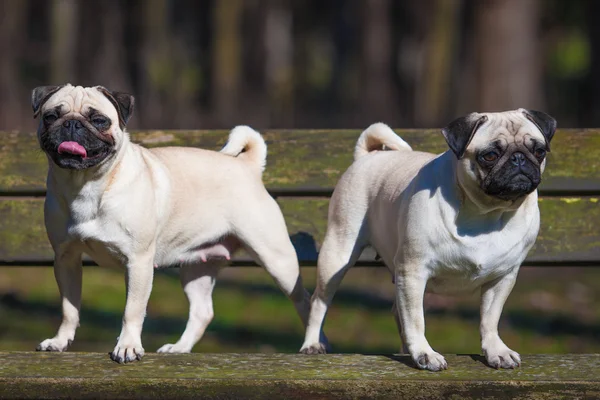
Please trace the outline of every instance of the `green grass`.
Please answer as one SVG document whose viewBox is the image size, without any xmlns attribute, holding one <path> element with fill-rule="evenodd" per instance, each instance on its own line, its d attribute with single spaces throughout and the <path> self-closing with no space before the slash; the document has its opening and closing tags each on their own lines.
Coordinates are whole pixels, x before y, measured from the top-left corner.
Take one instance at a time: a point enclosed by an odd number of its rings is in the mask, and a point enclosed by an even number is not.
<svg viewBox="0 0 600 400">
<path fill-rule="evenodd" d="M 505 308 L 501 321 L 501 335 L 509 346 L 523 354 L 538 353 L 581 353 L 600 352 L 600 268 L 528 268 L 523 270 Z M 214 293 L 215 317 L 204 337 L 194 350 L 198 352 L 297 352 L 303 340 L 303 329 L 292 305 L 277 288 L 264 270 L 257 268 L 229 268 L 222 271 Z M 355 268 L 347 274 L 328 314 L 325 329 L 335 352 L 370 353 L 390 353 L 399 351 L 400 341 L 391 311 L 394 289 L 387 271 L 382 268 Z M 0 272 L 0 350 L 33 350 L 42 339 L 53 336 L 61 318 L 58 291 L 51 268 L 2 268 Z M 72 351 L 111 351 L 119 332 L 125 299 L 123 271 L 91 267 L 85 268 L 81 322 Z M 479 353 L 478 317 L 478 295 L 460 297 L 426 296 L 426 334 L 432 346 L 443 353 Z M 176 274 L 158 273 L 156 277 L 144 328 L 143 341 L 146 351 L 154 351 L 163 344 L 176 342 L 187 321 L 188 305 Z M 315 269 L 307 267 L 302 272 L 307 287 L 313 291 Z"/>
</svg>

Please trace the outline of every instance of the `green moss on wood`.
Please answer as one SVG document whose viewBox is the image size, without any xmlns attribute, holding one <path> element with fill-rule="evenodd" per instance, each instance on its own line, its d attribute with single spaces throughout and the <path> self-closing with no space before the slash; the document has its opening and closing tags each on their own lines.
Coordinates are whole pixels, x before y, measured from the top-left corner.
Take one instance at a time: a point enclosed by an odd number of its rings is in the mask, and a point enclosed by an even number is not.
<svg viewBox="0 0 600 400">
<path fill-rule="evenodd" d="M 449 370 L 438 373 L 415 370 L 408 356 L 387 356 L 339 355 L 307 356 L 295 354 L 205 354 L 165 355 L 147 354 L 141 362 L 129 365 L 119 365 L 110 361 L 106 354 L 79 353 L 0 353 L 0 398 L 45 396 L 43 397 L 149 397 L 266 398 L 281 397 L 297 399 L 312 398 L 479 398 L 483 396 L 495 398 L 512 398 L 516 396 L 531 398 L 565 398 L 585 395 L 591 399 L 600 393 L 600 355 L 524 355 L 522 367 L 514 370 L 495 370 L 484 365 L 480 356 L 447 356 Z"/>
<path fill-rule="evenodd" d="M 12 198 L 9 200 L 0 200 L 0 259 L 7 260 L 22 259 L 24 255 L 29 259 L 53 259 L 51 249 L 48 241 L 44 224 L 43 209 L 43 199 L 33 199 L 29 198 L 19 199 Z"/>
<path fill-rule="evenodd" d="M 36 377 L 57 379 L 74 378 L 92 378 L 100 376 L 117 378 L 172 379 L 285 379 L 317 380 L 332 379 L 363 380 L 424 380 L 429 381 L 452 380 L 475 381 L 505 381 L 509 380 L 526 381 L 575 381 L 600 382 L 600 354 L 577 355 L 573 354 L 559 355 L 523 355 L 523 366 L 514 370 L 496 370 L 486 366 L 481 356 L 466 356 L 446 355 L 449 367 L 445 372 L 433 373 L 415 369 L 408 355 L 376 355 L 334 354 L 311 356 L 296 354 L 240 354 L 230 353 L 208 354 L 195 353 L 180 355 L 147 354 L 141 362 L 121 366 L 111 361 L 107 354 L 69 352 L 61 353 L 12 352 L 1 353 L 0 378 Z"/>
<path fill-rule="evenodd" d="M 597 228 L 600 224 L 600 208 L 597 198 L 556 198 L 548 197 L 540 199 L 541 227 L 537 241 L 529 256 L 529 260 L 548 261 L 559 259 L 565 261 L 600 259 L 600 232 Z M 43 199 L 27 199 L 7 198 L 0 201 L 0 260 L 52 260 L 52 254 L 46 235 L 43 219 Z M 311 254 L 310 248 L 318 249 L 325 235 L 329 200 L 325 199 L 295 198 L 280 198 L 278 202 L 284 215 L 290 234 L 296 242 L 302 259 Z M 241 255 L 237 258 L 248 259 L 247 256 Z M 316 243 L 311 244 L 310 236 Z M 298 232 L 303 234 L 298 238 Z"/>
<path fill-rule="evenodd" d="M 541 259 L 547 254 L 563 260 L 583 260 L 600 258 L 600 232 L 598 228 L 600 221 L 600 208 L 596 198 L 545 198 L 539 202 L 541 217 L 541 229 L 535 245 L 530 254 L 530 258 Z"/>
<path fill-rule="evenodd" d="M 280 130 L 262 132 L 268 146 L 267 168 L 264 175 L 265 184 L 272 188 L 315 187 L 334 187 L 341 173 L 351 164 L 353 149 L 361 130 Z M 545 186 L 552 185 L 552 179 L 564 179 L 556 184 L 560 188 L 565 178 L 572 180 L 589 180 L 597 185 L 600 171 L 600 132 L 596 130 L 568 130 L 559 130 L 553 141 L 545 177 Z M 44 190 L 47 165 L 46 157 L 39 149 L 35 133 L 3 132 L 3 142 L 0 146 L 0 191 L 17 190 Z M 131 134 L 132 140 L 147 147 L 168 146 L 191 146 L 219 150 L 227 139 L 228 130 L 211 131 L 151 131 L 135 132 Z M 417 150 L 439 153 L 448 149 L 438 130 L 396 130 L 400 135 Z"/>
</svg>

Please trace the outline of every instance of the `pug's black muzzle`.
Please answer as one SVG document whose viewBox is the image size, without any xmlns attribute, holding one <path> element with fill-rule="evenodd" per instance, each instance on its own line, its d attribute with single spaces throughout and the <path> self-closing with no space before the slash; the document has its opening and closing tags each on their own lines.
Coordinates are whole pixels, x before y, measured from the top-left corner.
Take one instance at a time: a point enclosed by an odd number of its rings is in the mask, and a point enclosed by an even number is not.
<svg viewBox="0 0 600 400">
<path fill-rule="evenodd" d="M 114 147 L 112 144 L 100 139 L 97 134 L 93 132 L 87 127 L 85 123 L 78 119 L 68 119 L 54 125 L 41 135 L 41 147 L 50 157 L 56 165 L 62 168 L 80 170 L 90 168 L 98 164 L 114 153 Z M 79 149 L 78 151 L 68 150 L 70 149 Z M 64 146 L 70 142 L 71 146 Z"/>
<path fill-rule="evenodd" d="M 508 201 L 513 201 L 532 193 L 539 185 L 541 181 L 541 173 L 538 165 L 534 164 L 531 160 L 522 153 L 516 152 L 511 155 L 509 162 L 508 160 L 500 169 L 493 174 L 488 175 L 482 187 L 486 194 Z"/>
</svg>

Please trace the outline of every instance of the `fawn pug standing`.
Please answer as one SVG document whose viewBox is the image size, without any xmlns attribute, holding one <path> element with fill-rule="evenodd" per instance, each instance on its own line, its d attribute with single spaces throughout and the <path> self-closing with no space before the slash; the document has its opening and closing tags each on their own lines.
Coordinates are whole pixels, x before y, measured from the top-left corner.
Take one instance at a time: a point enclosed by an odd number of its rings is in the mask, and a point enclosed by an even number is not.
<svg viewBox="0 0 600 400">
<path fill-rule="evenodd" d="M 451 150 L 439 155 L 415 151 L 384 124 L 374 124 L 362 133 L 356 146 L 355 161 L 340 179 L 330 202 L 327 234 L 319 255 L 317 288 L 312 300 L 309 321 L 301 353 L 324 353 L 326 347 L 319 337 L 328 307 L 345 272 L 354 264 L 365 246 L 373 246 L 394 276 L 396 291 L 394 311 L 404 347 L 419 368 L 436 371 L 448 368 L 444 357 L 433 350 L 426 339 L 423 306 L 424 292 L 454 293 L 481 289 L 481 320 L 480 329 L 482 349 L 489 365 L 498 368 L 513 368 L 520 365 L 520 356 L 505 345 L 498 335 L 498 324 L 503 306 L 515 282 L 520 265 L 533 245 L 538 233 L 540 221 L 536 189 L 539 185 L 557 123 L 553 118 L 541 112 L 520 109 L 501 113 L 474 113 L 454 121 L 442 131 Z M 378 151 L 384 146 L 394 151 Z"/>
<path fill-rule="evenodd" d="M 131 142 L 124 128 L 133 110 L 134 99 L 130 95 L 109 91 L 101 86 L 85 88 L 66 85 L 35 88 L 32 97 L 34 116 L 41 116 L 38 131 L 39 143 L 49 159 L 45 221 L 48 235 L 55 254 L 55 274 L 62 298 L 63 319 L 56 336 L 39 344 L 38 350 L 65 351 L 72 341 L 79 323 L 82 271 L 81 266 L 82 254 L 86 253 L 99 264 L 122 265 L 126 270 L 127 296 L 122 329 L 110 358 L 119 362 L 131 362 L 144 356 L 141 334 L 155 267 L 181 264 L 181 281 L 190 303 L 189 322 L 178 343 L 164 345 L 159 352 L 189 352 L 202 335 L 214 315 L 211 297 L 220 260 L 228 258 L 238 247 L 244 247 L 273 277 L 282 290 L 291 298 L 305 325 L 309 310 L 309 296 L 302 286 L 295 250 L 290 241 L 281 211 L 264 187 L 261 177 L 266 157 L 266 146 L 261 136 L 249 127 L 235 127 L 221 152 L 179 147 L 148 150 Z"/>
</svg>

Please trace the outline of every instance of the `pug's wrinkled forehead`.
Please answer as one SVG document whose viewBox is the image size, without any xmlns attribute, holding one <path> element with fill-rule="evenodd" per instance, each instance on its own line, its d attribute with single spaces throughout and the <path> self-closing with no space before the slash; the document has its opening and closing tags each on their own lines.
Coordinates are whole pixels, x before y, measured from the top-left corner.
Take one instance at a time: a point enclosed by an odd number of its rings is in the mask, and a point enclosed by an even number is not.
<svg viewBox="0 0 600 400">
<path fill-rule="evenodd" d="M 506 145 L 525 145 L 540 142 L 544 147 L 546 151 L 550 151 L 550 143 L 556 130 L 557 122 L 553 117 L 543 112 L 520 108 L 516 110 L 494 113 L 480 113 L 474 112 L 456 119 L 442 129 L 442 133 L 447 143 L 458 159 L 462 159 L 465 153 L 472 153 L 476 149 L 493 140 L 499 140 Z"/>
<path fill-rule="evenodd" d="M 547 139 L 541 130 L 527 115 L 523 110 L 514 110 L 510 111 L 493 113 L 481 113 L 488 119 L 479 128 L 468 147 L 476 149 L 487 144 L 491 141 L 501 141 L 505 145 L 515 144 L 520 145 L 527 145 L 534 142 L 546 143 Z"/>
<path fill-rule="evenodd" d="M 102 86 L 88 87 L 74 86 L 68 84 L 60 86 L 41 86 L 34 89 L 32 93 L 32 106 L 35 118 L 42 113 L 52 113 L 57 117 L 65 118 L 76 117 L 88 118 L 99 113 L 111 120 L 111 125 L 117 125 L 112 123 L 118 121 L 118 125 L 123 131 L 133 111 L 135 100 L 133 96 L 122 92 L 110 91 Z"/>
<path fill-rule="evenodd" d="M 61 117 L 67 117 L 70 115 L 77 115 L 88 116 L 94 113 L 100 112 L 110 119 L 114 123 L 118 123 L 119 119 L 118 111 L 105 94 L 97 87 L 88 87 L 65 85 L 50 97 L 43 106 L 42 111 L 53 110 L 57 111 Z"/>
</svg>

